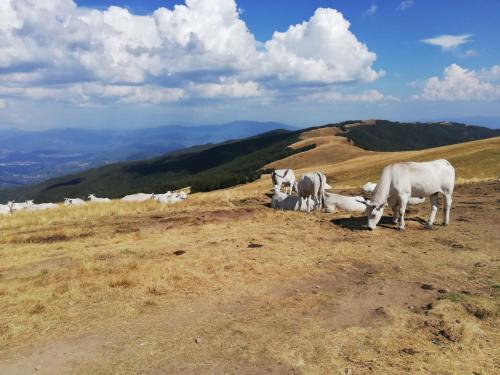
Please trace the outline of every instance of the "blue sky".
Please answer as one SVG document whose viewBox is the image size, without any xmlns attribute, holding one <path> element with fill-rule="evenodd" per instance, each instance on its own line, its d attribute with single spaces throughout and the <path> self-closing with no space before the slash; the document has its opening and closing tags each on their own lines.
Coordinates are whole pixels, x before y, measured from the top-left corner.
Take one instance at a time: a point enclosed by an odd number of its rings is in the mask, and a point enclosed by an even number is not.
<svg viewBox="0 0 500 375">
<path fill-rule="evenodd" d="M 454 119 L 483 116 L 500 118 L 500 49 L 497 44 L 500 33 L 500 2 L 493 0 L 396 0 L 392 1 L 338 0 L 280 0 L 266 1 L 244 0 L 135 1 L 131 0 L 47 0 L 42 3 L 29 0 L 5 0 L 0 9 L 0 127 L 33 128 L 68 127 L 116 128 L 182 124 L 207 124 L 238 120 L 278 121 L 303 126 L 359 118 L 383 118 L 399 120 Z"/>
</svg>

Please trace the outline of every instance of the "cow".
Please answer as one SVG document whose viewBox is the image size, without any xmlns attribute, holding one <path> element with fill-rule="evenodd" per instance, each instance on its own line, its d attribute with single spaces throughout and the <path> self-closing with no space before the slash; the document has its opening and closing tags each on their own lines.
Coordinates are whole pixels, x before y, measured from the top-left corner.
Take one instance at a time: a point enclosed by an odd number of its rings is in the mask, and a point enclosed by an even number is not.
<svg viewBox="0 0 500 375">
<path fill-rule="evenodd" d="M 299 202 L 300 202 L 300 198 L 296 196 L 286 194 L 282 192 L 279 186 L 275 186 L 274 189 L 272 198 L 271 203 L 271 207 L 276 210 L 299 211 L 306 211 L 301 208 Z"/>
<path fill-rule="evenodd" d="M 285 193 L 291 194 L 295 185 L 295 180 L 296 180 L 294 172 L 292 169 L 278 169 L 273 171 L 271 175 L 273 186 L 285 187 Z"/>
<path fill-rule="evenodd" d="M 379 182 L 370 201 L 365 202 L 368 227 L 371 230 L 375 229 L 383 214 L 384 206 L 389 199 L 395 210 L 394 222 L 398 224 L 398 229 L 405 230 L 404 214 L 410 197 L 421 198 L 430 197 L 432 206 L 427 228 L 432 228 L 438 208 L 438 193 L 443 194 L 445 199 L 443 225 L 449 225 L 450 213 L 455 180 L 455 168 L 446 160 L 441 159 L 430 162 L 408 162 L 391 164 L 384 168 Z"/>
<path fill-rule="evenodd" d="M 28 200 L 22 203 L 9 202 L 12 212 L 17 211 L 25 210 L 27 209 L 34 204 L 33 200 Z"/>
<path fill-rule="evenodd" d="M 186 193 L 182 191 L 177 193 L 173 193 L 169 191 L 170 192 L 168 192 L 164 194 L 156 194 L 153 199 L 160 203 L 167 204 L 171 204 L 179 202 L 188 198 Z"/>
<path fill-rule="evenodd" d="M 43 203 L 39 204 L 35 204 L 27 208 L 28 211 L 41 211 L 49 209 L 51 209 L 59 207 L 57 204 L 51 203 Z"/>
<path fill-rule="evenodd" d="M 368 183 L 364 184 L 362 188 L 363 192 L 370 193 L 372 193 L 375 189 L 377 185 L 376 183 L 370 182 L 366 182 Z"/>
<path fill-rule="evenodd" d="M 64 198 L 64 206 L 75 205 L 85 205 L 86 203 L 83 199 L 77 198 Z"/>
<path fill-rule="evenodd" d="M 112 201 L 108 198 L 99 198 L 94 195 L 95 194 L 90 194 L 88 197 L 89 201 L 93 203 L 108 203 Z"/>
<path fill-rule="evenodd" d="M 324 205 L 324 193 L 325 189 L 329 189 L 332 187 L 326 183 L 326 177 L 323 173 L 319 172 L 315 172 L 302 175 L 297 185 L 296 184 L 299 200 L 299 211 L 302 207 L 303 201 L 305 198 L 307 207 L 307 212 L 309 213 L 311 209 L 310 206 L 310 202 L 312 198 L 314 204 L 313 209 L 317 208 L 321 209 Z"/>
<path fill-rule="evenodd" d="M 0 205 L 0 215 L 8 215 L 12 213 L 12 208 L 10 202 L 6 205 Z"/>
<path fill-rule="evenodd" d="M 154 194 L 136 193 L 138 194 L 133 194 L 125 196 L 126 197 L 121 198 L 121 201 L 126 202 L 142 202 L 154 199 Z"/>
<path fill-rule="evenodd" d="M 354 197 L 341 195 L 328 192 L 323 193 L 325 197 L 324 201 L 325 207 L 325 211 L 330 213 L 334 213 L 339 209 L 343 211 L 350 212 L 364 212 L 366 209 L 366 202 L 364 198 L 360 196 L 356 196 Z"/>
</svg>

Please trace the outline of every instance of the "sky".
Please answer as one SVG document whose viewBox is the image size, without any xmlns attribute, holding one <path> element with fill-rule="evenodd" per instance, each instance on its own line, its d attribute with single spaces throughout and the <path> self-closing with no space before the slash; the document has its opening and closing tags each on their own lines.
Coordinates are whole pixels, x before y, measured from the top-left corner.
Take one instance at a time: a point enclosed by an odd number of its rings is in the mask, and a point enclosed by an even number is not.
<svg viewBox="0 0 500 375">
<path fill-rule="evenodd" d="M 170 125 L 204 125 L 240 120 L 277 121 L 299 126 L 309 126 L 351 119 L 380 118 L 404 121 L 440 120 L 481 117 L 500 118 L 500 1 L 494 0 L 279 0 L 267 1 L 245 0 L 43 0 L 0 0 L 0 128 L 37 129 L 67 127 L 120 129 Z"/>
</svg>

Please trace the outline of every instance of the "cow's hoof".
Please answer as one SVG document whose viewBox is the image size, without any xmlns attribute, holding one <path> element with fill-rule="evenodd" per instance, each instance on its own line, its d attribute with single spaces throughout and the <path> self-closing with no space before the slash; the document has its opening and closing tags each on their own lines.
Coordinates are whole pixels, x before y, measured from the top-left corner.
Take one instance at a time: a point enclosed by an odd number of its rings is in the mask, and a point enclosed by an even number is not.
<svg viewBox="0 0 500 375">
<path fill-rule="evenodd" d="M 405 229 L 405 227 L 403 226 L 398 226 L 398 230 L 400 231 L 404 231 Z"/>
<path fill-rule="evenodd" d="M 444 226 L 448 226 L 449 224 L 450 223 L 443 222 L 442 226 L 443 225 Z"/>
<path fill-rule="evenodd" d="M 429 229 L 429 230 L 433 229 L 433 225 L 431 224 L 426 224 L 425 227 L 425 229 Z"/>
</svg>

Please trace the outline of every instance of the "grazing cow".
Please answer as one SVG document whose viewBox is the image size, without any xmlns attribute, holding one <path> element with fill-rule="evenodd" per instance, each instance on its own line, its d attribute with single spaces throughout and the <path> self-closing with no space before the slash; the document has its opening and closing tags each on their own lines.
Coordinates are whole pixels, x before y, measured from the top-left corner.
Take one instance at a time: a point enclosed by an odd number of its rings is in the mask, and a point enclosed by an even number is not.
<svg viewBox="0 0 500 375">
<path fill-rule="evenodd" d="M 271 175 L 273 186 L 285 187 L 285 192 L 291 195 L 294 185 L 295 187 L 295 180 L 296 180 L 294 172 L 292 169 L 278 169 L 273 171 Z"/>
<path fill-rule="evenodd" d="M 154 199 L 154 194 L 136 193 L 138 194 L 133 194 L 125 196 L 126 197 L 121 198 L 121 201 L 128 202 L 142 202 Z"/>
<path fill-rule="evenodd" d="M 351 197 L 327 192 L 324 193 L 325 199 L 325 211 L 330 213 L 334 213 L 338 209 L 348 212 L 364 212 L 366 209 L 366 202 L 364 198 L 360 196 Z"/>
<path fill-rule="evenodd" d="M 88 197 L 89 201 L 93 203 L 108 203 L 112 201 L 108 198 L 99 198 L 94 195 L 95 194 L 90 194 Z"/>
<path fill-rule="evenodd" d="M 372 196 L 372 199 L 366 203 L 366 213 L 368 220 L 368 228 L 372 230 L 375 229 L 383 214 L 384 206 L 388 199 L 394 207 L 397 216 L 393 219 L 399 223 L 398 227 L 401 231 L 405 228 L 404 215 L 410 197 L 422 198 L 429 196 L 432 204 L 432 208 L 427 227 L 432 228 L 438 208 L 438 194 L 442 193 L 445 199 L 444 210 L 444 219 L 443 224 L 448 226 L 455 179 L 455 169 L 447 160 L 441 159 L 430 162 L 416 163 L 418 162 L 409 162 L 392 164 L 385 167 L 383 171 L 379 182 Z"/>
<path fill-rule="evenodd" d="M 51 203 L 44 203 L 40 204 L 35 204 L 27 208 L 28 211 L 41 211 L 49 209 L 51 209 L 59 207 L 57 204 Z"/>
<path fill-rule="evenodd" d="M 64 206 L 75 205 L 85 205 L 86 203 L 83 199 L 77 198 L 64 198 Z"/>
<path fill-rule="evenodd" d="M 302 175 L 297 185 L 297 189 L 299 200 L 299 211 L 302 207 L 303 199 L 306 199 L 307 211 L 309 213 L 311 209 L 310 206 L 311 198 L 313 202 L 313 209 L 319 208 L 320 210 L 324 205 L 324 193 L 325 189 L 331 188 L 326 181 L 326 177 L 323 173 L 319 172 L 315 172 Z"/>
<path fill-rule="evenodd" d="M 376 183 L 371 182 L 367 182 L 367 183 L 363 185 L 362 190 L 367 193 L 372 193 L 375 189 L 377 185 Z"/>
</svg>

